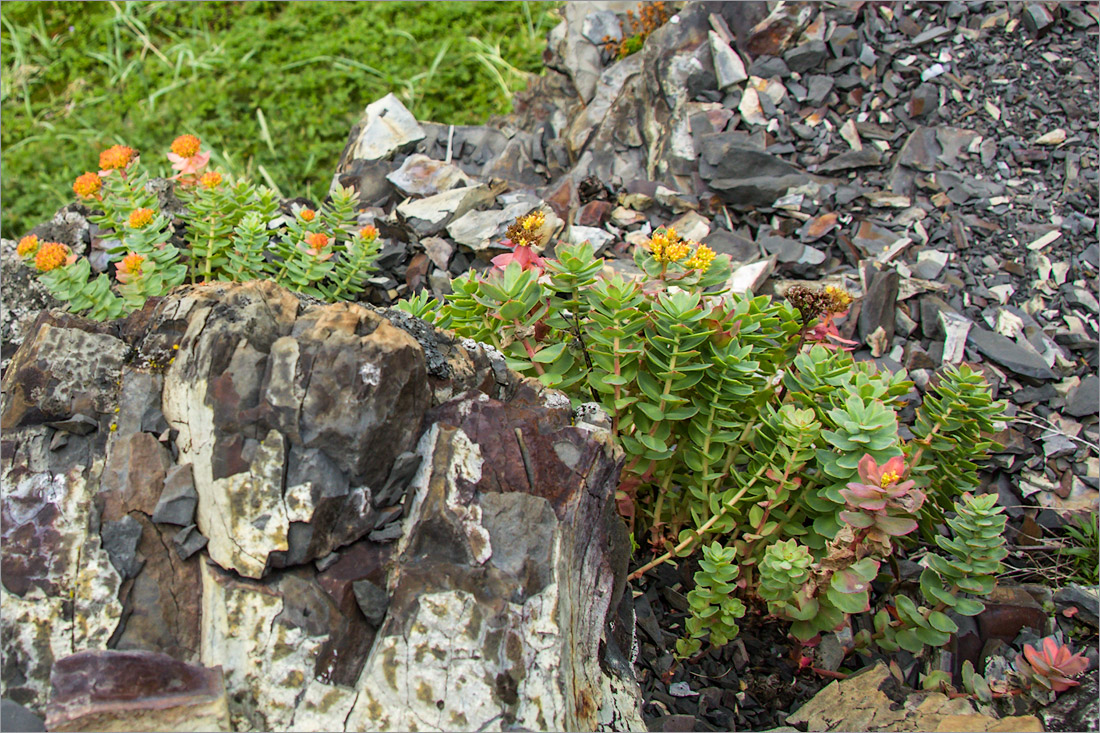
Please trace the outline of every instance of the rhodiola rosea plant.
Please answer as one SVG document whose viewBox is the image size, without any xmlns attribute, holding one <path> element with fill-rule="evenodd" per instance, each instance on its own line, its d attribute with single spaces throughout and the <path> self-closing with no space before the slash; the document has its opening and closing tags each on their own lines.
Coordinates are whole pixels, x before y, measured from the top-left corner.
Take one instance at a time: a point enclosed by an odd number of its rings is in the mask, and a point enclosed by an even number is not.
<svg viewBox="0 0 1100 733">
<path fill-rule="evenodd" d="M 32 234 L 20 240 L 16 252 L 37 271 L 50 292 L 72 310 L 100 321 L 115 318 L 141 307 L 145 301 L 187 281 L 274 279 L 290 289 L 333 301 L 349 298 L 361 291 L 379 253 L 378 232 L 372 225 L 357 229 L 353 189 L 334 190 L 331 202 L 316 211 L 300 207 L 291 221 L 280 224 L 278 201 L 273 191 L 244 180 L 232 181 L 218 171 L 207 170 L 210 157 L 193 134 L 176 137 L 167 156 L 173 168 L 176 194 L 185 207 L 177 214 L 184 227 L 180 242 L 170 217 L 161 209 L 137 150 L 115 144 L 100 155 L 98 172 L 86 172 L 75 180 L 73 190 L 94 212 L 88 219 L 104 232 L 106 268 L 56 242 L 41 242 Z"/>
<path fill-rule="evenodd" d="M 423 294 L 399 306 L 413 314 L 500 349 L 510 367 L 568 393 L 576 403 L 596 401 L 609 413 L 613 435 L 627 454 L 617 498 L 644 563 L 631 574 L 635 578 L 661 562 L 674 562 L 702 549 L 695 589 L 688 594 L 691 616 L 677 650 L 686 657 L 733 638 L 747 601 L 759 598 L 775 615 L 791 620 L 794 637 L 812 643 L 820 633 L 841 627 L 852 614 L 871 612 L 870 582 L 890 570 L 892 557 L 924 535 L 944 541 L 921 584 L 924 604 L 901 595 L 885 599 L 887 611 L 875 614 L 876 633 L 862 634 L 852 649 L 921 649 L 924 644 L 941 643 L 954 629 L 944 610 L 975 614 L 1000 565 L 1003 522 L 989 496 L 973 496 L 979 486 L 977 468 L 994 444 L 987 437 L 1002 417 L 1003 404 L 993 400 L 982 375 L 964 364 L 941 371 L 918 408 L 912 440 L 899 438 L 898 413 L 912 392 L 905 372 L 892 373 L 853 359 L 833 322 L 852 302 L 841 289 L 793 288 L 786 302 L 726 290 L 731 262 L 703 245 L 684 240 L 671 228 L 659 229 L 633 253 L 638 278 L 609 274 L 589 244 L 557 244 L 554 259 L 536 254 L 549 238 L 545 217 L 538 211 L 518 219 L 503 243 L 514 250 L 495 259 L 493 269 L 458 277 L 443 304 Z M 954 537 L 940 532 L 946 518 Z"/>
</svg>

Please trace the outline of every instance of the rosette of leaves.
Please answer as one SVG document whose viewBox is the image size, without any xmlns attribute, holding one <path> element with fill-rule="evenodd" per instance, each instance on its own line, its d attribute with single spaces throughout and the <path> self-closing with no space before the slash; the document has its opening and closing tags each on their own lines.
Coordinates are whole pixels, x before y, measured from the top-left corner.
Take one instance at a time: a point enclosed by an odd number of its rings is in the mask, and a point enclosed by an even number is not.
<svg viewBox="0 0 1100 733">
<path fill-rule="evenodd" d="M 1070 647 L 1054 637 L 1045 637 L 1037 648 L 1025 643 L 1022 655 L 1017 655 L 1015 662 L 1015 670 L 1026 686 L 1040 701 L 1045 702 L 1053 698 L 1054 694 L 1063 692 L 1079 684 L 1074 678 L 1088 669 L 1088 660 L 1080 653 L 1074 653 Z"/>
<path fill-rule="evenodd" d="M 847 615 L 868 610 L 870 582 L 877 576 L 879 563 L 870 557 L 863 558 L 844 568 L 815 577 L 814 560 L 810 550 L 793 539 L 775 542 L 768 546 L 760 563 L 758 593 L 768 604 L 769 612 L 792 621 L 791 634 L 802 641 L 809 641 L 823 632 L 834 630 L 843 623 Z"/>
<path fill-rule="evenodd" d="M 964 364 L 957 367 L 948 366 L 937 383 L 929 389 L 916 413 L 913 431 L 915 438 L 909 449 L 921 459 L 914 467 L 919 486 L 936 487 L 928 493 L 932 501 L 926 507 L 928 514 L 924 526 L 929 536 L 933 534 L 932 527 L 950 507 L 955 498 L 964 493 L 975 491 L 979 485 L 978 462 L 987 459 L 991 451 L 1001 447 L 986 436 L 996 430 L 995 424 L 1004 418 L 1005 401 L 993 401 L 990 388 L 983 375 Z"/>
<path fill-rule="evenodd" d="M 677 640 L 677 654 L 681 657 L 688 657 L 698 653 L 705 638 L 715 647 L 723 646 L 735 637 L 739 631 L 736 621 L 745 615 L 746 610 L 741 600 L 735 597 L 738 573 L 737 554 L 735 550 L 715 542 L 702 548 L 703 557 L 699 562 L 700 570 L 694 574 L 695 588 L 689 592 L 687 597 L 690 613 L 686 621 L 688 637 Z"/>
<path fill-rule="evenodd" d="M 859 463 L 867 454 L 879 465 L 902 453 L 899 443 L 896 413 L 879 399 L 849 393 L 842 406 L 825 412 L 822 422 L 833 429 L 823 429 L 821 435 L 825 446 L 817 450 L 817 462 L 822 472 L 821 486 L 806 497 L 806 505 L 817 514 L 813 525 L 816 535 L 809 538 L 815 545 L 835 536 L 842 522 L 838 515 L 846 502 L 840 491 L 858 477 Z"/>
<path fill-rule="evenodd" d="M 862 539 L 869 536 L 887 552 L 891 550 L 890 539 L 907 535 L 918 527 L 913 517 L 924 503 L 925 497 L 912 480 L 901 480 L 906 471 L 903 459 L 899 456 L 892 458 L 882 466 L 877 465 L 871 455 L 865 455 L 858 465 L 859 481 L 849 483 L 846 488 L 839 491 L 848 508 L 838 513 L 838 518 L 859 531 L 858 538 Z"/>
<path fill-rule="evenodd" d="M 930 606 L 919 606 L 906 596 L 900 595 L 895 598 L 897 621 L 892 623 L 885 610 L 879 612 L 874 619 L 879 646 L 888 651 L 900 647 L 917 654 L 925 645 L 943 646 L 959 628 L 943 611 L 950 610 L 964 616 L 975 616 L 985 608 L 981 601 L 963 595 L 985 596 L 992 592 L 1002 567 L 1001 560 L 1007 556 L 1003 535 L 1006 521 L 1003 508 L 996 506 L 997 494 L 974 496 L 965 493 L 955 504 L 956 516 L 945 520 L 954 533 L 954 538 L 936 536 L 936 543 L 948 556 L 933 554 L 926 555 L 927 566 L 920 576 L 920 591 Z"/>
</svg>

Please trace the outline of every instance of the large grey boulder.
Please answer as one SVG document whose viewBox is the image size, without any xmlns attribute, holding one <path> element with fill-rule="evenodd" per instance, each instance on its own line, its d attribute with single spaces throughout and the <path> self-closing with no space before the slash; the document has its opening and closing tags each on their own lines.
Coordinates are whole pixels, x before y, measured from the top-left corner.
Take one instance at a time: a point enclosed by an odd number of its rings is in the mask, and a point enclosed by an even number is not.
<svg viewBox="0 0 1100 733">
<path fill-rule="evenodd" d="M 3 436 L 1 696 L 44 716 L 60 727 L 98 726 L 88 715 L 106 715 L 116 727 L 141 719 L 169 729 L 185 729 L 188 705 L 201 709 L 206 728 L 290 730 L 642 729 L 638 689 L 621 643 L 610 643 L 608 619 L 618 619 L 629 543 L 611 502 L 622 458 L 606 429 L 575 420 L 566 397 L 508 371 L 496 350 L 454 338 L 402 313 L 380 313 L 356 304 L 321 305 L 268 283 L 184 285 L 121 322 L 99 324 L 54 310 L 43 313 L 4 377 L 0 413 Z M 129 698 L 115 692 L 155 654 L 166 655 L 193 684 L 174 698 L 173 709 L 157 708 L 155 687 Z M 85 706 L 80 686 L 98 674 L 106 686 Z M 210 675 L 220 666 L 224 698 Z M 186 552 L 176 551 L 180 533 L 188 533 Z"/>
</svg>

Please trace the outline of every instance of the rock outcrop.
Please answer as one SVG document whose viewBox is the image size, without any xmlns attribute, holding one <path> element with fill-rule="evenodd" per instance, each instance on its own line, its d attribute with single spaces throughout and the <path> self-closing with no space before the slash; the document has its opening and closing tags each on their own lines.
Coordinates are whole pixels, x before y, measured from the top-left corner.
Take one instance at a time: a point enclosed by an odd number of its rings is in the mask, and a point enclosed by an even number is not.
<svg viewBox="0 0 1100 733">
<path fill-rule="evenodd" d="M 617 619 L 625 573 L 625 529 L 610 507 L 621 459 L 605 428 L 575 420 L 567 398 L 507 371 L 500 355 L 473 342 L 460 342 L 400 313 L 388 318 L 360 304 L 318 304 L 268 283 L 183 286 L 122 321 L 100 325 L 57 311 L 44 312 L 6 370 L 0 407 L 3 434 L 3 669 L 3 696 L 46 718 L 53 729 L 150 724 L 182 731 L 188 727 L 279 730 L 608 729 L 640 728 L 637 687 L 607 619 Z M 164 655 L 163 674 L 192 681 L 167 696 L 154 678 L 127 697 L 111 691 Z M 106 681 L 91 698 L 81 693 L 92 674 Z M 216 712 L 220 683 L 226 715 Z"/>
</svg>

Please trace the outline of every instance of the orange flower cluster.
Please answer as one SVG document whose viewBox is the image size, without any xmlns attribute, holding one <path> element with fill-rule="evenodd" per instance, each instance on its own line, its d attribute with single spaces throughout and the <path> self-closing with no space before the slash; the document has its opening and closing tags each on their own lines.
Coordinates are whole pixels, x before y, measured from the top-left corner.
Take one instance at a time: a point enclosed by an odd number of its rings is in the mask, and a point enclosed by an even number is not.
<svg viewBox="0 0 1100 733">
<path fill-rule="evenodd" d="M 308 208 L 304 208 L 299 211 L 299 216 L 303 221 L 310 222 L 314 220 L 316 216 L 316 212 L 313 210 Z"/>
<path fill-rule="evenodd" d="M 178 137 L 174 140 L 171 146 L 171 151 L 175 154 L 183 158 L 188 158 L 192 157 L 198 153 L 201 145 L 199 138 L 193 135 L 187 134 Z"/>
<path fill-rule="evenodd" d="M 222 181 L 222 175 L 217 172 L 208 172 L 201 177 L 200 184 L 207 189 L 212 189 L 217 187 Z"/>
<path fill-rule="evenodd" d="M 150 209 L 146 208 L 137 208 L 129 215 L 128 223 L 131 228 L 138 229 L 142 228 L 152 222 L 155 213 Z"/>
<path fill-rule="evenodd" d="M 325 248 L 329 243 L 329 238 L 324 233 L 312 233 L 306 236 L 305 240 L 311 249 L 319 251 Z"/>
<path fill-rule="evenodd" d="M 37 235 L 32 234 L 23 237 L 19 242 L 17 246 L 17 254 L 21 257 L 27 257 L 37 252 L 39 245 L 39 241 Z"/>
<path fill-rule="evenodd" d="M 145 257 L 136 253 L 128 253 L 116 266 L 117 279 L 122 283 L 126 283 L 134 277 L 142 275 L 142 269 Z"/>
<path fill-rule="evenodd" d="M 122 145 L 114 145 L 101 153 L 100 158 L 100 169 L 107 170 L 123 169 L 132 161 L 136 154 L 132 148 Z"/>
<path fill-rule="evenodd" d="M 66 245 L 55 242 L 46 242 L 41 245 L 35 257 L 35 267 L 42 272 L 48 272 L 64 265 L 68 259 L 70 254 L 70 250 Z"/>
<path fill-rule="evenodd" d="M 367 241 L 372 241 L 379 236 L 379 231 L 374 225 L 368 225 L 359 230 L 359 235 L 361 239 Z"/>
<path fill-rule="evenodd" d="M 95 196 L 101 190 L 103 182 L 99 175 L 94 172 L 86 172 L 77 178 L 73 185 L 74 192 L 79 196 L 87 198 Z"/>
<path fill-rule="evenodd" d="M 661 0 L 647 4 L 639 3 L 639 13 L 636 19 L 633 11 L 626 11 L 626 22 L 623 26 L 624 36 L 622 40 L 616 41 L 609 36 L 602 38 L 605 50 L 620 59 L 640 49 L 650 34 L 666 22 L 671 16 L 670 11 L 666 9 L 665 3 Z"/>
</svg>

